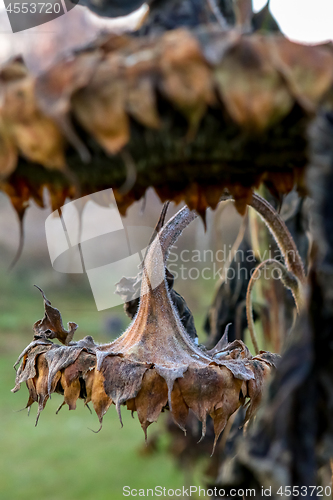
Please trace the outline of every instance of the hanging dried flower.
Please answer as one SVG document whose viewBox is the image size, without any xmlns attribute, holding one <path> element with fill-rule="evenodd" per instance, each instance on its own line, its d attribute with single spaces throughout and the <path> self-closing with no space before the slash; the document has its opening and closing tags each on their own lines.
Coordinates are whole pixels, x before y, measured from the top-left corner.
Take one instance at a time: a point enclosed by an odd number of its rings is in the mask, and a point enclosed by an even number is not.
<svg viewBox="0 0 333 500">
<path fill-rule="evenodd" d="M 79 397 L 87 404 L 91 401 L 101 424 L 104 415 L 113 402 L 116 407 L 121 422 L 121 405 L 126 405 L 131 412 L 137 411 L 138 417 L 145 434 L 148 426 L 157 420 L 162 410 L 169 409 L 177 425 L 185 431 L 187 417 L 190 409 L 202 423 L 202 436 L 205 435 L 207 414 L 214 420 L 215 441 L 214 446 L 228 419 L 249 398 L 246 420 L 252 416 L 260 401 L 264 381 L 275 364 L 277 356 L 263 351 L 253 358 L 243 342 L 238 340 L 228 344 L 227 333 L 212 351 L 204 351 L 194 343 L 184 328 L 171 298 L 165 275 L 165 265 L 170 249 L 185 227 L 197 216 L 186 207 L 178 212 L 160 231 L 149 247 L 143 266 L 140 304 L 138 312 L 128 330 L 111 344 L 97 345 L 90 336 L 76 342 L 71 341 L 77 327 L 76 323 L 69 323 L 68 330 L 64 329 L 59 311 L 53 307 L 42 291 L 45 308 L 45 317 L 34 325 L 35 336 L 33 342 L 22 352 L 15 365 L 22 361 L 17 373 L 15 391 L 19 390 L 21 382 L 26 382 L 29 392 L 27 407 L 38 401 L 38 418 L 51 394 L 56 392 L 64 395 L 64 403 L 74 410 Z M 51 343 L 54 338 L 65 345 Z"/>
</svg>

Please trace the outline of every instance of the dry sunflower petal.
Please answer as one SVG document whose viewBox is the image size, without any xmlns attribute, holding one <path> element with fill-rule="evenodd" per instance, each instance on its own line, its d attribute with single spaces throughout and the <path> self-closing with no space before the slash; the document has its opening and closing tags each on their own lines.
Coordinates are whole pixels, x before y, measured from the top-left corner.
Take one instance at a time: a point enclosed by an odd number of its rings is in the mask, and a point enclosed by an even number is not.
<svg viewBox="0 0 333 500">
<path fill-rule="evenodd" d="M 4 86 L 4 95 L 2 111 L 3 124 L 9 132 L 10 138 L 17 147 L 21 154 L 33 162 L 38 163 L 48 168 L 53 169 L 64 170 L 66 165 L 64 153 L 64 140 L 59 128 L 51 119 L 43 114 L 37 104 L 35 94 L 35 80 L 30 76 L 15 81 L 9 82 Z"/>
<path fill-rule="evenodd" d="M 7 178 L 16 168 L 18 159 L 17 150 L 13 142 L 8 135 L 4 129 L 2 122 L 0 117 L 0 179 Z"/>
<path fill-rule="evenodd" d="M 191 131 L 195 131 L 205 113 L 207 106 L 215 103 L 215 99 L 211 75 L 211 71 L 205 61 L 198 42 L 193 36 L 183 29 L 179 29 L 172 32 L 167 32 L 162 38 L 160 62 L 160 69 L 162 77 L 161 87 L 163 92 L 184 115 L 187 119 L 190 125 Z"/>
<path fill-rule="evenodd" d="M 288 114 L 293 105 L 293 100 L 281 76 L 271 62 L 269 56 L 269 50 L 265 43 L 264 39 L 254 35 L 251 39 L 243 38 L 234 46 L 229 49 L 222 62 L 215 70 L 215 75 L 217 86 L 226 107 L 231 117 L 240 125 L 254 130 L 261 131 L 270 126 Z"/>
<path fill-rule="evenodd" d="M 43 297 L 44 301 L 45 310 L 45 314 L 43 319 L 36 322 L 33 327 L 35 334 L 35 338 L 45 338 L 50 339 L 57 338 L 61 342 L 67 346 L 71 341 L 78 326 L 76 323 L 72 322 L 68 323 L 69 330 L 67 331 L 64 329 L 60 312 L 55 308 L 51 306 L 51 302 L 46 298 L 43 291 L 36 285 L 35 285 L 40 291 Z"/>
<path fill-rule="evenodd" d="M 307 111 L 314 112 L 323 95 L 328 91 L 331 86 L 333 73 L 332 66 L 332 52 L 325 47 L 306 46 L 298 43 L 294 43 L 287 39 L 280 37 L 275 39 L 274 43 L 268 42 L 268 44 L 274 66 L 283 76 L 287 82 L 290 90 L 295 98 Z"/>
<path fill-rule="evenodd" d="M 72 98 L 72 104 L 74 112 L 82 126 L 91 133 L 105 150 L 111 154 L 115 154 L 119 152 L 128 141 L 130 133 L 129 128 L 129 119 L 125 109 L 126 99 L 126 81 L 122 78 L 119 57 L 111 54 L 96 68 L 95 73 L 91 80 L 86 87 L 78 91 Z"/>
</svg>

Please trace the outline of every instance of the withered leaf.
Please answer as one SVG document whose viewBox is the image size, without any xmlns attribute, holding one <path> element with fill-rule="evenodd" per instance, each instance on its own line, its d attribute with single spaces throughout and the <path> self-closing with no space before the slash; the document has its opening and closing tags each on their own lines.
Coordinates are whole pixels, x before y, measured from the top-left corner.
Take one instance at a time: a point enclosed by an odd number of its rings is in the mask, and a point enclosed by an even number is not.
<svg viewBox="0 0 333 500">
<path fill-rule="evenodd" d="M 168 397 L 167 385 L 164 379 L 154 370 L 148 369 L 144 374 L 142 383 L 142 387 L 135 398 L 135 407 L 138 413 L 138 417 L 146 436 L 146 429 L 151 423 L 156 422 L 162 410 L 167 405 Z"/>
<path fill-rule="evenodd" d="M 51 306 L 51 302 L 46 298 L 43 291 L 39 287 L 35 285 L 40 291 L 43 297 L 44 301 L 45 310 L 45 314 L 43 319 L 36 322 L 33 327 L 35 334 L 35 338 L 41 338 L 52 339 L 57 338 L 61 342 L 67 346 L 72 340 L 75 332 L 78 327 L 77 323 L 71 322 L 68 323 L 68 331 L 64 329 L 61 316 L 59 310 Z"/>
<path fill-rule="evenodd" d="M 133 116 L 139 123 L 150 128 L 159 128 L 160 124 L 160 119 L 158 115 L 155 92 L 151 81 L 149 77 L 144 77 L 137 80 L 127 82 L 126 108 L 129 114 Z"/>
<path fill-rule="evenodd" d="M 313 112 L 325 93 L 328 91 L 332 84 L 333 70 L 333 55 L 326 47 L 307 46 L 291 42 L 291 41 L 282 37 L 278 37 L 273 42 L 268 42 L 269 48 L 274 66 L 275 66 L 288 83 L 290 91 L 297 101 L 308 111 Z"/>
<path fill-rule="evenodd" d="M 293 105 L 293 100 L 282 78 L 270 61 L 269 50 L 265 43 L 264 38 L 255 35 L 251 38 L 241 38 L 238 44 L 229 49 L 222 62 L 215 70 L 215 76 L 219 92 L 230 115 L 239 125 L 259 131 L 267 128 L 286 115 Z"/>
<path fill-rule="evenodd" d="M 32 379 L 36 376 L 36 357 L 40 354 L 45 353 L 48 349 L 52 348 L 53 344 L 51 343 L 48 345 L 44 343 L 39 345 L 35 342 L 32 342 L 23 352 L 20 357 L 15 364 L 14 367 L 19 363 L 20 359 L 24 358 L 17 372 L 16 379 L 16 384 L 12 391 L 13 392 L 17 392 L 20 388 L 20 384 L 25 381 Z"/>
<path fill-rule="evenodd" d="M 145 363 L 136 363 L 121 357 L 115 356 L 108 356 L 105 360 L 101 371 L 104 377 L 104 384 L 105 392 L 116 405 L 117 410 L 120 421 L 122 425 L 120 409 L 120 405 L 133 398 L 138 394 L 142 384 L 142 378 L 148 367 Z"/>
<path fill-rule="evenodd" d="M 185 429 L 189 412 L 189 408 L 185 402 L 180 388 L 178 380 L 177 379 L 174 383 L 173 389 L 171 393 L 172 416 L 174 421 L 179 427 L 182 430 L 186 433 L 186 429 Z"/>
<path fill-rule="evenodd" d="M 3 179 L 9 176 L 16 169 L 18 158 L 17 150 L 12 139 L 10 138 L 9 134 L 5 130 L 0 117 L 0 179 Z"/>
<path fill-rule="evenodd" d="M 103 417 L 111 405 L 113 400 L 105 393 L 104 384 L 104 378 L 101 372 L 97 370 L 88 372 L 85 379 L 87 395 L 87 402 L 91 401 L 93 405 L 95 411 L 99 419 L 101 426 L 102 424 Z"/>
<path fill-rule="evenodd" d="M 86 88 L 78 91 L 72 98 L 72 104 L 74 112 L 82 126 L 91 133 L 106 151 L 111 154 L 118 153 L 129 140 L 129 119 L 125 110 L 126 94 L 125 83 L 121 77 L 120 61 L 118 56 L 111 54 L 98 66 L 93 77 Z"/>
<path fill-rule="evenodd" d="M 4 126 L 9 132 L 10 138 L 17 147 L 21 154 L 33 162 L 41 164 L 47 168 L 54 169 L 63 170 L 66 164 L 64 153 L 64 147 L 65 141 L 57 125 L 48 117 L 43 114 L 36 103 L 35 92 L 35 80 L 31 77 L 26 77 L 5 86 L 4 99 L 2 111 L 2 117 Z"/>
<path fill-rule="evenodd" d="M 162 76 L 161 86 L 162 90 L 174 104 L 185 116 L 188 120 L 192 131 L 195 131 L 208 106 L 215 103 L 211 74 L 210 70 L 205 61 L 198 42 L 189 32 L 179 29 L 167 33 L 162 37 L 160 51 L 159 66 Z"/>
<path fill-rule="evenodd" d="M 91 78 L 97 64 L 101 57 L 100 53 L 96 51 L 94 52 L 85 52 L 78 54 L 76 58 L 70 57 L 58 62 L 45 73 L 41 74 L 36 83 L 36 97 L 40 105 L 45 113 L 56 118 L 66 114 L 70 111 L 70 99 L 73 93 L 87 84 Z"/>
</svg>

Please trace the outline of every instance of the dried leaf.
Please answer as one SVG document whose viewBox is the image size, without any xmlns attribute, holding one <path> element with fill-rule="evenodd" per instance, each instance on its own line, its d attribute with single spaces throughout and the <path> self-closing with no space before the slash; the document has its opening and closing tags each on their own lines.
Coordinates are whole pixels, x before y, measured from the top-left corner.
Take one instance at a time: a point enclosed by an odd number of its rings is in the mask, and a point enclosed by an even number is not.
<svg viewBox="0 0 333 500">
<path fill-rule="evenodd" d="M 142 383 L 142 387 L 135 398 L 135 407 L 138 413 L 138 417 L 146 436 L 147 427 L 152 423 L 156 422 L 162 410 L 166 405 L 168 401 L 168 391 L 166 382 L 155 370 L 149 369 L 144 374 Z"/>
<path fill-rule="evenodd" d="M 68 323 L 68 331 L 64 329 L 62 321 L 61 315 L 58 309 L 52 307 L 50 301 L 45 297 L 44 293 L 40 288 L 35 285 L 40 291 L 43 297 L 44 301 L 45 310 L 45 314 L 43 319 L 36 322 L 33 327 L 35 332 L 35 337 L 38 338 L 42 337 L 43 338 L 52 339 L 57 338 L 61 342 L 67 346 L 72 340 L 75 332 L 78 326 L 77 324 L 72 322 Z"/>
<path fill-rule="evenodd" d="M 64 154 L 64 139 L 57 125 L 49 118 L 43 115 L 36 102 L 35 95 L 35 80 L 31 77 L 27 77 L 16 81 L 10 82 L 6 85 L 4 95 L 4 100 L 2 112 L 4 127 L 9 130 L 10 137 L 17 147 L 21 154 L 33 162 L 41 164 L 47 168 L 54 169 L 63 170 L 66 164 Z"/>
<path fill-rule="evenodd" d="M 179 385 L 179 381 L 177 379 L 174 383 L 173 389 L 171 395 L 172 412 L 172 416 L 174 421 L 179 427 L 182 430 L 186 433 L 186 429 L 185 429 L 189 412 L 189 408 L 185 402 Z"/>
<path fill-rule="evenodd" d="M 7 178 L 11 173 L 15 171 L 17 164 L 18 159 L 17 150 L 13 142 L 6 131 L 0 117 L 0 179 Z"/>
<path fill-rule="evenodd" d="M 145 363 L 136 363 L 126 359 L 116 356 L 110 356 L 105 359 L 101 371 L 104 377 L 104 384 L 105 392 L 115 404 L 121 424 L 122 424 L 120 409 L 120 405 L 124 403 L 129 399 L 136 397 L 142 385 L 142 378 L 148 367 Z"/>
<path fill-rule="evenodd" d="M 78 54 L 75 58 L 69 57 L 57 63 L 39 77 L 36 82 L 36 98 L 43 111 L 49 116 L 57 118 L 68 113 L 71 105 L 70 99 L 74 92 L 81 88 L 85 87 L 89 82 L 94 73 L 97 64 L 101 58 L 101 54 L 97 51 L 92 52 L 85 52 Z"/>
<path fill-rule="evenodd" d="M 112 54 L 102 62 L 98 66 L 93 77 L 86 88 L 78 91 L 72 98 L 72 104 L 74 113 L 83 127 L 90 132 L 107 152 L 114 154 L 120 151 L 129 139 L 129 120 L 125 110 L 126 102 L 126 84 L 121 77 L 120 64 L 119 57 Z"/>
<path fill-rule="evenodd" d="M 333 72 L 333 54 L 324 47 L 297 44 L 283 37 L 274 38 L 274 43 L 268 42 L 270 52 L 274 66 L 283 76 L 287 82 L 292 94 L 299 103 L 308 111 L 314 112 L 317 106 L 325 94 L 330 88 L 332 84 Z"/>
<path fill-rule="evenodd" d="M 156 97 L 151 79 L 148 77 L 143 77 L 141 78 L 127 81 L 127 85 L 126 108 L 129 114 L 133 116 L 138 122 L 147 127 L 152 128 L 160 128 L 160 120 L 157 109 Z"/>
<path fill-rule="evenodd" d="M 79 379 L 77 378 L 73 380 L 69 385 L 66 379 L 65 374 L 61 374 L 61 384 L 63 388 L 64 392 L 64 403 L 65 403 L 69 406 L 69 410 L 75 410 L 76 408 L 76 402 L 80 395 L 80 392 L 81 388 Z"/>
<path fill-rule="evenodd" d="M 215 97 L 213 91 L 212 80 L 210 70 L 205 61 L 198 41 L 188 32 L 182 29 L 170 31 L 163 35 L 160 49 L 159 68 L 162 74 L 161 89 L 170 100 L 185 116 L 188 120 L 192 131 L 195 131 L 201 120 L 208 106 L 215 103 Z"/>
<path fill-rule="evenodd" d="M 102 424 L 103 417 L 111 405 L 113 400 L 106 395 L 104 388 L 104 377 L 100 371 L 95 370 L 87 373 L 85 380 L 87 396 L 86 403 L 92 402 L 94 409 L 99 419 L 101 426 Z"/>
<path fill-rule="evenodd" d="M 255 375 L 253 379 L 247 382 L 247 392 L 244 396 L 250 397 L 250 402 L 247 409 L 244 424 L 254 415 L 260 404 L 263 393 L 264 385 L 271 371 L 271 366 L 260 359 L 261 358 L 260 354 L 251 360 L 251 368 L 254 374 Z"/>
</svg>

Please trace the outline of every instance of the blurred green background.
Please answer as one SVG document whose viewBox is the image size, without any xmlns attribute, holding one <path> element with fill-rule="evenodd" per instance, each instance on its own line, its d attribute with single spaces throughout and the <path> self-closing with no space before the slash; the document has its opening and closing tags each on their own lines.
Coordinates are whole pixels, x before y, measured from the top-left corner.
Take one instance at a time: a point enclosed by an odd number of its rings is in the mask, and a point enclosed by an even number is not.
<svg viewBox="0 0 333 500">
<path fill-rule="evenodd" d="M 50 500 L 121 499 L 123 485 L 138 489 L 159 486 L 170 488 L 180 487 L 189 481 L 202 484 L 204 467 L 198 467 L 190 479 L 184 477 L 182 470 L 169 452 L 169 437 L 165 431 L 162 414 L 158 423 L 148 427 L 148 437 L 157 433 L 161 435 L 154 453 L 149 453 L 150 449 L 145 447 L 144 436 L 136 415 L 133 420 L 126 408 L 122 408 L 124 427 L 121 427 L 113 405 L 106 415 L 101 433 L 95 434 L 88 429 L 98 430 L 99 425 L 97 416 L 83 407 L 83 402 L 79 400 L 76 411 L 69 412 L 65 405 L 57 416 L 55 412 L 62 400 L 61 396 L 54 394 L 42 413 L 37 427 L 35 427 L 36 404 L 32 406 L 30 416 L 26 414 L 27 410 L 19 412 L 26 404 L 29 392 L 23 383 L 19 393 L 11 394 L 10 389 L 14 386 L 15 374 L 13 365 L 19 354 L 32 340 L 32 324 L 43 316 L 43 302 L 38 290 L 33 287 L 34 282 L 43 288 L 46 295 L 61 312 L 64 323 L 75 321 L 80 326 L 74 337 L 78 340 L 89 334 L 99 343 L 108 342 L 124 331 L 129 322 L 121 306 L 98 313 L 86 275 L 64 275 L 53 270 L 48 255 L 45 237 L 44 222 L 51 210 L 47 209 L 42 210 L 34 206 L 28 210 L 25 222 L 25 242 L 22 256 L 14 270 L 8 274 L 7 269 L 15 253 L 18 243 L 18 223 L 6 197 L 0 195 L 0 249 L 1 253 L 0 270 L 0 439 L 0 500 L 28 500 L 38 498 Z M 214 293 L 214 283 L 209 280 L 177 281 L 176 289 L 184 295 L 194 315 L 198 331 L 203 341 L 202 326 L 205 315 Z M 198 220 L 181 236 L 178 251 L 182 248 L 211 247 L 211 230 L 205 233 L 202 222 Z M 140 222 L 154 227 L 162 205 L 151 192 L 143 216 L 138 203 L 129 210 L 130 223 Z M 233 227 L 230 233 L 231 242 L 238 229 L 239 220 L 233 211 L 225 223 Z M 170 207 L 169 216 L 176 212 L 180 207 Z"/>
</svg>

